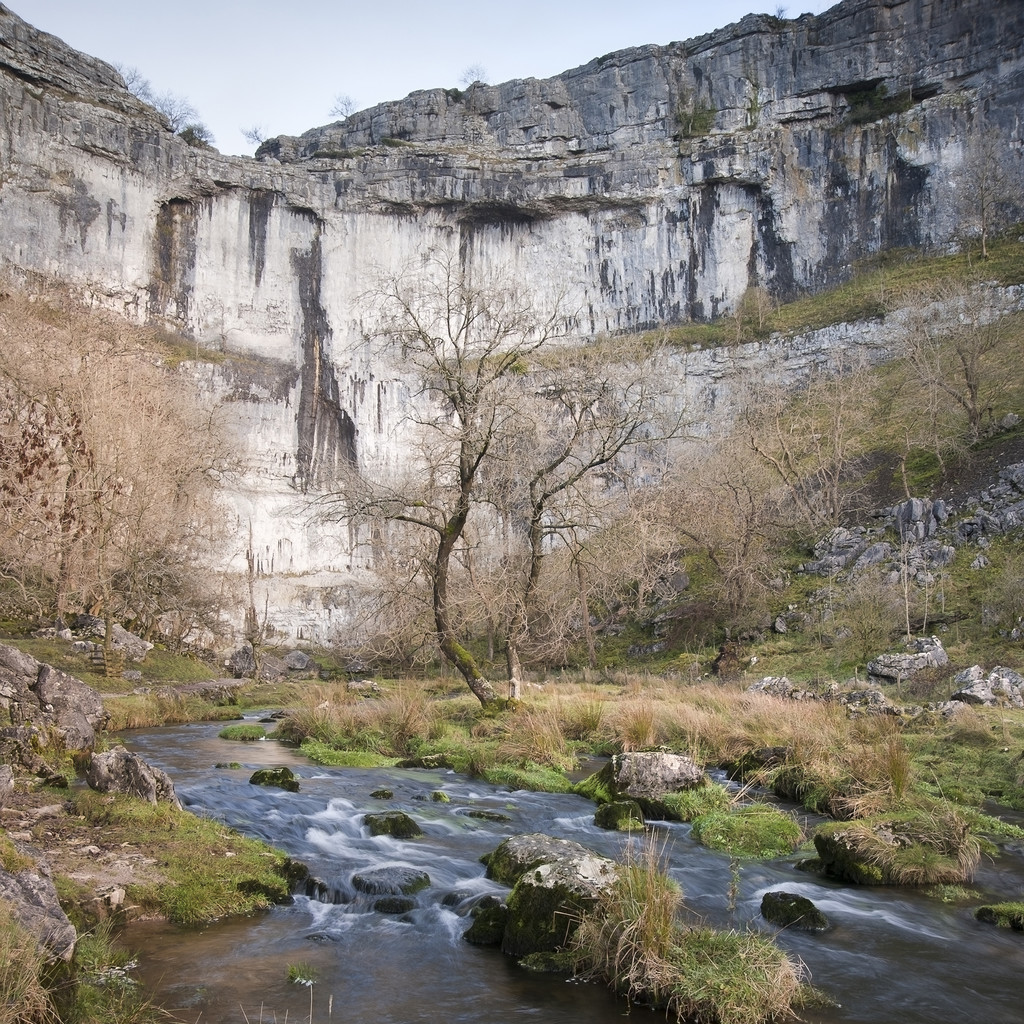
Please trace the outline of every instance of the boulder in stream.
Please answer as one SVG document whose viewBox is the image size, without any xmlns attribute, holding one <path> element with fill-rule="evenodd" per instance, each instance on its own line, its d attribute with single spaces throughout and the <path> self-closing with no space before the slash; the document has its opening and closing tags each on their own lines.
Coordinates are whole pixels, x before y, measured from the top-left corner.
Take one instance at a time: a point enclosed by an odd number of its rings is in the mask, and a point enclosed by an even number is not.
<svg viewBox="0 0 1024 1024">
<path fill-rule="evenodd" d="M 250 784 L 272 787 L 278 787 L 290 792 L 299 792 L 299 782 L 292 771 L 286 765 L 275 768 L 258 769 L 251 775 L 249 780 Z"/>
<path fill-rule="evenodd" d="M 642 811 L 639 804 L 634 800 L 618 800 L 599 805 L 594 817 L 594 824 L 598 827 L 613 831 L 629 831 L 644 830 L 645 824 Z"/>
<path fill-rule="evenodd" d="M 413 839 L 422 836 L 422 831 L 416 822 L 406 813 L 399 811 L 390 811 L 379 813 L 369 813 L 364 816 L 364 823 L 372 836 L 388 835 L 397 838 Z"/>
<path fill-rule="evenodd" d="M 518 957 L 557 952 L 568 943 L 582 914 L 595 906 L 600 896 L 616 878 L 617 866 L 614 861 L 599 855 L 577 843 L 534 833 L 507 839 L 486 859 L 488 877 L 514 886 L 507 900 L 507 913 L 501 938 L 502 952 Z M 494 926 L 499 922 L 499 915 L 494 915 L 487 923 Z"/>
<path fill-rule="evenodd" d="M 430 885 L 430 877 L 426 872 L 400 865 L 387 865 L 383 867 L 359 872 L 352 877 L 352 885 L 358 891 L 372 895 L 412 895 Z"/>
<path fill-rule="evenodd" d="M 809 931 L 825 931 L 829 926 L 829 921 L 826 915 L 816 907 L 811 900 L 798 894 L 781 891 L 764 893 L 761 904 L 761 914 L 768 921 L 781 927 Z"/>
</svg>

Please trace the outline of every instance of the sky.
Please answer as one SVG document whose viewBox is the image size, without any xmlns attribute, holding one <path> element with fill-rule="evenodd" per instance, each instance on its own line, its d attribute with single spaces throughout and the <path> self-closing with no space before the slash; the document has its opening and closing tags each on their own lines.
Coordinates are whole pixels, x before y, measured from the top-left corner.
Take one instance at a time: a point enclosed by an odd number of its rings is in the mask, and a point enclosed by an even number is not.
<svg viewBox="0 0 1024 1024">
<path fill-rule="evenodd" d="M 330 112 L 338 95 L 352 97 L 357 111 L 420 89 L 463 86 L 464 71 L 475 66 L 483 70 L 481 80 L 494 84 L 516 78 L 546 78 L 623 47 L 688 39 L 736 21 L 751 10 L 776 14 L 782 6 L 788 18 L 827 9 L 835 0 L 577 0 L 475 0 L 235 0 L 3 0 L 17 15 L 80 50 L 115 64 L 137 68 L 157 93 L 172 92 L 189 100 L 213 134 L 217 148 L 228 154 L 251 154 L 254 149 L 241 130 L 255 127 L 265 136 L 296 134 L 338 119 Z"/>
</svg>

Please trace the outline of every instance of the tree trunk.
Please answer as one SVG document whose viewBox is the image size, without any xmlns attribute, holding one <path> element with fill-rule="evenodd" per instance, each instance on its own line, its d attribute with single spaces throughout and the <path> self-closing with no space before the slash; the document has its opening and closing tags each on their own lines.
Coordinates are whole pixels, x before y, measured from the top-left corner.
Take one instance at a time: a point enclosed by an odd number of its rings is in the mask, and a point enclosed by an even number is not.
<svg viewBox="0 0 1024 1024">
<path fill-rule="evenodd" d="M 581 611 L 582 626 L 587 649 L 589 669 L 596 668 L 597 664 L 596 650 L 593 632 L 590 621 L 590 612 L 585 568 L 578 558 L 576 564 Z"/>
<path fill-rule="evenodd" d="M 519 653 L 518 642 L 510 636 L 506 646 L 506 661 L 508 677 L 508 695 L 511 700 L 521 700 L 522 684 L 522 668 Z"/>
<path fill-rule="evenodd" d="M 448 597 L 447 590 L 450 559 L 456 543 L 462 531 L 467 513 L 457 513 L 441 532 L 434 568 L 433 608 L 439 646 L 443 655 L 461 674 L 472 692 L 485 707 L 499 699 L 491 683 L 484 677 L 471 653 L 458 642 L 448 611 Z"/>
</svg>

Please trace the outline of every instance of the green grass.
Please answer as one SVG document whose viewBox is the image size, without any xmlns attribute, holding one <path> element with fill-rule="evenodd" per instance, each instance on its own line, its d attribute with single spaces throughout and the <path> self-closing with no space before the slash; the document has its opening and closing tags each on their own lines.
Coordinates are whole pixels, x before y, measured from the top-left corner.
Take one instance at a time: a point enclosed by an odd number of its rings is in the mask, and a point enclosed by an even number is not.
<svg viewBox="0 0 1024 1024">
<path fill-rule="evenodd" d="M 779 857 L 793 852 L 803 838 L 803 832 L 792 816 L 769 804 L 750 804 L 723 811 L 713 811 L 698 818 L 693 822 L 692 835 L 700 842 L 711 849 L 728 853 L 733 856 L 762 859 Z"/>
<path fill-rule="evenodd" d="M 856 262 L 851 278 L 838 286 L 782 304 L 766 313 L 763 324 L 737 323 L 736 317 L 724 317 L 712 323 L 691 323 L 663 329 L 652 336 L 683 348 L 709 348 L 764 338 L 773 333 L 794 335 L 838 324 L 883 316 L 898 292 L 973 274 L 1004 285 L 1024 283 L 1024 242 L 1020 241 L 1021 227 L 1016 226 L 989 244 L 989 259 L 982 261 L 973 246 L 958 253 L 940 255 L 923 253 L 918 250 L 893 250 Z"/>
<path fill-rule="evenodd" d="M 102 831 L 104 844 L 146 845 L 159 851 L 156 868 L 165 876 L 166 882 L 128 885 L 129 898 L 146 908 L 159 911 L 176 924 L 193 925 L 207 923 L 226 916 L 252 913 L 288 899 L 296 869 L 284 853 L 245 837 L 227 827 L 162 803 L 156 806 L 129 797 L 104 795 L 85 789 L 72 796 L 76 812 Z"/>
<path fill-rule="evenodd" d="M 484 769 L 480 774 L 484 780 L 494 785 L 503 786 L 513 790 L 528 790 L 541 792 L 560 793 L 572 792 L 573 787 L 564 774 L 542 765 L 528 762 L 519 765 L 506 763 L 498 763 Z"/>
<path fill-rule="evenodd" d="M 675 818 L 684 822 L 691 822 L 700 817 L 715 812 L 724 812 L 729 807 L 731 798 L 724 786 L 713 783 L 679 792 L 667 794 L 662 798 L 662 802 Z"/>
<path fill-rule="evenodd" d="M 355 750 L 338 749 L 320 741 L 307 739 L 301 743 L 301 752 L 317 764 L 328 766 L 362 768 L 390 767 L 395 765 L 399 759 L 363 749 Z"/>
<path fill-rule="evenodd" d="M 236 741 L 254 741 L 265 740 L 268 734 L 261 725 L 249 723 L 228 726 L 220 730 L 218 734 L 219 738 Z"/>
</svg>

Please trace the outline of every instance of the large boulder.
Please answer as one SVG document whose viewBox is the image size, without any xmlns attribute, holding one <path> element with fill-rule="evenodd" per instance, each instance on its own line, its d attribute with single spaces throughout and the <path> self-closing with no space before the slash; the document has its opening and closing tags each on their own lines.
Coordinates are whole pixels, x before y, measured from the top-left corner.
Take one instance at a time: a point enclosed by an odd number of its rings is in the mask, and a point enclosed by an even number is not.
<svg viewBox="0 0 1024 1024">
<path fill-rule="evenodd" d="M 877 682 L 900 682 L 907 679 L 915 673 L 926 668 L 946 666 L 950 662 L 939 638 L 933 636 L 914 639 L 909 645 L 907 652 L 882 654 L 867 664 L 867 674 Z"/>
<path fill-rule="evenodd" d="M 128 795 L 144 800 L 153 805 L 163 801 L 180 808 L 171 779 L 160 769 L 150 765 L 142 758 L 119 745 L 101 754 L 93 754 L 85 774 L 86 780 L 93 789 L 105 793 L 110 792 Z"/>
<path fill-rule="evenodd" d="M 1011 669 L 997 666 L 987 673 L 980 666 L 976 665 L 957 673 L 953 680 L 960 688 L 950 696 L 952 700 L 975 705 L 1024 707 L 1024 676 Z"/>
<path fill-rule="evenodd" d="M 531 834 L 507 839 L 486 859 L 489 877 L 514 887 L 508 898 L 500 947 L 507 954 L 519 957 L 540 953 L 551 953 L 566 947 L 583 913 L 593 908 L 602 894 L 615 880 L 617 873 L 616 863 L 572 841 L 556 839 L 540 834 Z"/>
<path fill-rule="evenodd" d="M 9 645 L 0 644 L 0 717 L 16 727 L 28 725 L 49 731 L 70 750 L 83 750 L 91 748 L 95 741 L 95 731 L 106 724 L 107 716 L 99 696 L 93 689 L 74 677 L 45 664 Z"/>
<path fill-rule="evenodd" d="M 45 872 L 37 869 L 25 869 L 12 874 L 0 866 L 0 898 L 9 904 L 13 917 L 31 935 L 37 937 L 38 943 L 53 959 L 69 961 L 73 954 L 77 935 L 75 929 L 62 909 L 53 882 Z"/>
<path fill-rule="evenodd" d="M 665 796 L 708 784 L 708 778 L 703 769 L 688 756 L 655 751 L 638 751 L 614 755 L 600 771 L 577 784 L 575 791 L 600 803 L 609 803 L 624 800 L 635 800 L 647 817 L 662 820 L 675 817 L 663 801 Z"/>
</svg>

